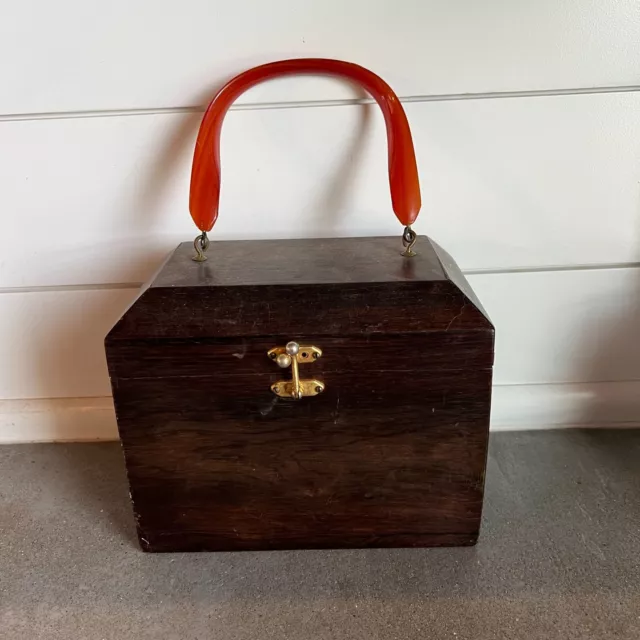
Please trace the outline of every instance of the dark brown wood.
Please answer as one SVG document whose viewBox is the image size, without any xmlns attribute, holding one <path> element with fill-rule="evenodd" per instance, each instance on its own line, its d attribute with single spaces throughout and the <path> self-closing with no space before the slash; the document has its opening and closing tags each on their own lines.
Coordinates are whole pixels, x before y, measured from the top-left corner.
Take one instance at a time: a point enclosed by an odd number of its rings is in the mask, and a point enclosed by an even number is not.
<svg viewBox="0 0 640 640">
<path fill-rule="evenodd" d="M 494 330 L 457 266 L 442 249 L 421 236 L 416 259 L 401 258 L 398 238 L 213 243 L 205 266 L 192 262 L 189 242 L 181 245 L 108 336 L 105 345 L 141 545 L 147 551 L 265 549 L 473 544 L 477 539 L 481 513 L 488 437 Z M 268 359 L 266 351 L 293 339 L 322 348 L 323 358 L 300 367 L 301 377 L 322 379 L 327 388 L 321 395 L 296 401 L 279 398 L 269 390 L 272 383 L 291 376 Z"/>
</svg>

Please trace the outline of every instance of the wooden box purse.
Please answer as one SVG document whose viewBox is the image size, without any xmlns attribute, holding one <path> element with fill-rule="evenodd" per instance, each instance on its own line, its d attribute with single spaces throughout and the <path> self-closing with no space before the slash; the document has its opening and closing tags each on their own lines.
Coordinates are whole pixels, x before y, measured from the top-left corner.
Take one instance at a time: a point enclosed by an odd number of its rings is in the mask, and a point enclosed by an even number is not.
<svg viewBox="0 0 640 640">
<path fill-rule="evenodd" d="M 475 544 L 480 527 L 488 438 L 494 341 L 494 327 L 452 258 L 433 241 L 410 229 L 420 210 L 418 175 L 409 125 L 397 96 L 381 78 L 357 65 L 333 60 L 301 59 L 266 64 L 235 77 L 219 92 L 206 111 L 197 139 L 192 172 L 190 211 L 201 232 L 194 244 L 182 243 L 107 336 L 105 347 L 140 544 L 145 551 L 248 550 L 303 548 L 398 547 Z M 404 229 L 400 239 L 394 237 L 211 242 L 207 235 L 217 219 L 220 188 L 220 131 L 227 108 L 243 91 L 261 80 L 299 72 L 343 76 L 362 85 L 375 99 L 385 116 L 389 153 L 389 173 L 393 208 Z"/>
</svg>

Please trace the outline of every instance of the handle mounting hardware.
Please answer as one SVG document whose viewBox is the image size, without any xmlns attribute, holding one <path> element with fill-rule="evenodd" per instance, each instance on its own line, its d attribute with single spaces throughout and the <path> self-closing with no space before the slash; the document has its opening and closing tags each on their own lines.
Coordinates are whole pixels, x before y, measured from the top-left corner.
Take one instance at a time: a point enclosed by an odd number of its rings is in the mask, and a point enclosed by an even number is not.
<svg viewBox="0 0 640 640">
<path fill-rule="evenodd" d="M 405 257 L 414 257 L 418 254 L 412 250 L 417 240 L 417 235 L 415 231 L 414 232 L 410 225 L 405 227 L 402 238 L 403 244 L 405 249 L 401 255 Z"/>
<path fill-rule="evenodd" d="M 195 238 L 194 243 L 195 254 L 191 259 L 197 262 L 203 262 L 207 260 L 207 256 L 205 254 L 209 246 L 210 242 L 206 232 L 207 231 L 203 232 Z"/>
</svg>

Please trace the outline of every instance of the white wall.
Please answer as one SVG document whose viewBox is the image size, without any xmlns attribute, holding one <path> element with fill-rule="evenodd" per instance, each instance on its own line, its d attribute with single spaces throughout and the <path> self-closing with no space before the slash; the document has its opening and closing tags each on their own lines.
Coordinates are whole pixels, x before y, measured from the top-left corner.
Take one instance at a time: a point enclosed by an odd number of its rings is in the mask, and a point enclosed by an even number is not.
<svg viewBox="0 0 640 640">
<path fill-rule="evenodd" d="M 328 56 L 359 62 L 382 75 L 404 99 L 417 150 L 425 206 L 415 229 L 433 236 L 457 258 L 498 326 L 494 428 L 529 428 L 583 424 L 627 425 L 640 422 L 640 326 L 640 7 L 635 0 L 452 1 L 426 0 L 222 1 L 115 0 L 97 5 L 76 0 L 25 0 L 0 7 L 0 408 L 0 441 L 107 438 L 116 435 L 101 340 L 167 251 L 195 233 L 187 208 L 191 152 L 204 105 L 223 81 L 251 65 L 287 56 Z M 308 77 L 270 82 L 247 93 L 226 120 L 223 138 L 224 176 L 221 215 L 213 236 L 217 239 L 398 233 L 386 185 L 386 155 L 382 117 L 350 86 L 335 80 Z"/>
</svg>

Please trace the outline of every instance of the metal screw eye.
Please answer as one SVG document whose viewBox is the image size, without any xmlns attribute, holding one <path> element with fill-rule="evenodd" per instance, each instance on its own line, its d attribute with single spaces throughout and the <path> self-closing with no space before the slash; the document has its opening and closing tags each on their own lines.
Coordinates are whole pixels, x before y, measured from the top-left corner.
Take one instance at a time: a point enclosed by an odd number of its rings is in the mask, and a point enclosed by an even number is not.
<svg viewBox="0 0 640 640">
<path fill-rule="evenodd" d="M 197 236 L 194 241 L 194 247 L 196 254 L 191 258 L 197 262 L 203 262 L 207 260 L 207 258 L 205 254 L 209 246 L 210 242 L 206 232 L 202 232 L 202 234 Z"/>
<path fill-rule="evenodd" d="M 404 230 L 402 240 L 405 250 L 401 255 L 408 257 L 413 257 L 417 254 L 412 250 L 417 240 L 417 234 L 412 230 L 410 226 L 406 226 Z"/>
</svg>

